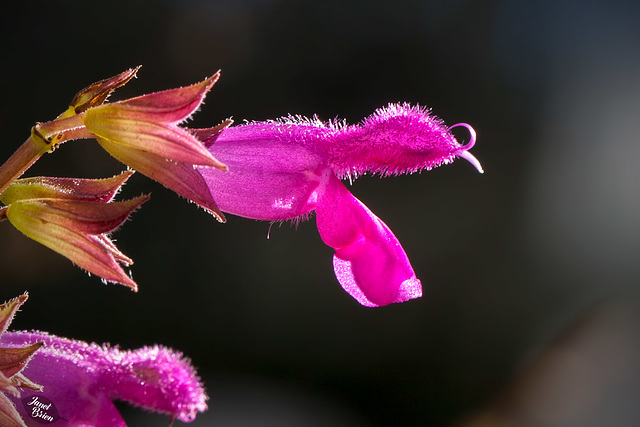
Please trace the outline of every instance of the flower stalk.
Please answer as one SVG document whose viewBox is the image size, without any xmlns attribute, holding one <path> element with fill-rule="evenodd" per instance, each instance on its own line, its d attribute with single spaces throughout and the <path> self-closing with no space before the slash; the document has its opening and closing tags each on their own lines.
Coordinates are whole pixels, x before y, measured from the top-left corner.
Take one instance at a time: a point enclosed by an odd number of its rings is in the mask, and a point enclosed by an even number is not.
<svg viewBox="0 0 640 427">
<path fill-rule="evenodd" d="M 18 178 L 40 158 L 44 154 L 48 152 L 48 148 L 34 139 L 32 135 L 24 142 L 0 168 L 0 193 L 1 195 L 13 181 Z"/>
<path fill-rule="evenodd" d="M 92 136 L 86 129 L 82 123 L 80 116 L 73 116 L 44 123 L 39 123 L 32 127 L 31 134 L 27 139 L 0 168 L 0 194 L 2 194 L 11 183 L 22 175 L 27 170 L 45 153 L 52 152 L 61 144 L 66 141 L 83 138 L 91 138 Z"/>
</svg>

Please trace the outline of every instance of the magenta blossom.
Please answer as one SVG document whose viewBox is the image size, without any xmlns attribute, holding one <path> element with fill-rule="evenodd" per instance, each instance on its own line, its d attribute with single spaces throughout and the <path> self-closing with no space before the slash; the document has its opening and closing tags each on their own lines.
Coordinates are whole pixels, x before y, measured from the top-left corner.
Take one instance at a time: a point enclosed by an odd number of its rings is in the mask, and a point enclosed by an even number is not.
<svg viewBox="0 0 640 427">
<path fill-rule="evenodd" d="M 198 168 L 220 210 L 243 217 L 273 221 L 303 218 L 315 210 L 318 229 L 323 242 L 335 249 L 334 269 L 339 282 L 348 293 L 365 306 L 381 306 L 422 296 L 421 286 L 401 245 L 390 229 L 361 202 L 351 194 L 340 180 L 370 173 L 385 176 L 416 172 L 452 162 L 457 156 L 467 159 L 482 173 L 480 163 L 468 151 L 475 144 L 475 133 L 469 125 L 463 124 L 471 133 L 471 141 L 465 145 L 460 145 L 442 121 L 423 108 L 392 104 L 386 108 L 380 109 L 357 126 L 291 117 L 277 121 L 257 122 L 225 129 L 217 138 L 207 138 L 205 130 L 195 131 L 214 157 L 228 166 L 228 173 L 210 168 Z"/>
<path fill-rule="evenodd" d="M 193 420 L 197 413 L 207 409 L 205 392 L 190 363 L 181 354 L 159 346 L 147 347 L 132 351 L 123 351 L 115 348 L 66 339 L 39 332 L 5 332 L 0 339 L 0 347 L 19 347 L 36 343 L 44 343 L 32 357 L 23 373 L 43 387 L 42 391 L 27 391 L 18 397 L 11 397 L 23 420 L 29 425 L 37 426 L 54 422 L 60 419 L 69 422 L 63 425 L 102 427 L 118 427 L 127 426 L 111 400 L 121 400 L 136 406 L 188 422 Z"/>
</svg>

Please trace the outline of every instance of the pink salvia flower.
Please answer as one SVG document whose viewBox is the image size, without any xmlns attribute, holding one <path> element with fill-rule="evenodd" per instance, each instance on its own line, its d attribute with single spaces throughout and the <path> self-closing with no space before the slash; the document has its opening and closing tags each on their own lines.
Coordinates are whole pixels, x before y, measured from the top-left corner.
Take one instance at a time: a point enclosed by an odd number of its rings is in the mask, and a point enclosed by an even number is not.
<svg viewBox="0 0 640 427">
<path fill-rule="evenodd" d="M 454 125 L 467 127 L 471 133 L 471 141 L 464 146 L 458 143 L 448 127 L 428 110 L 406 104 L 391 104 L 386 108 L 380 109 L 360 124 L 353 126 L 292 117 L 277 121 L 257 122 L 226 129 L 215 139 L 208 139 L 204 130 L 196 131 L 196 136 L 203 140 L 214 157 L 228 166 L 229 171 L 225 173 L 211 168 L 198 168 L 219 208 L 224 212 L 255 219 L 274 221 L 305 217 L 314 210 L 321 239 L 335 250 L 334 269 L 339 282 L 348 293 L 365 306 L 381 306 L 422 296 L 421 286 L 401 245 L 388 226 L 349 192 L 340 179 L 357 177 L 368 172 L 385 176 L 417 172 L 450 163 L 457 157 L 466 158 L 482 173 L 481 165 L 468 151 L 475 144 L 475 131 L 467 124 Z"/>
<path fill-rule="evenodd" d="M 45 343 L 31 358 L 23 372 L 44 387 L 42 391 L 23 393 L 20 399 L 11 397 L 18 411 L 28 425 L 38 426 L 45 422 L 53 422 L 59 419 L 67 421 L 65 425 L 103 427 L 114 427 L 127 426 L 112 400 L 120 400 L 150 411 L 166 414 L 185 422 L 193 421 L 197 413 L 207 410 L 207 397 L 191 363 L 179 353 L 161 346 L 146 347 L 132 351 L 123 351 L 115 347 L 101 346 L 54 336 L 40 332 L 6 332 L 0 339 L 0 347 L 18 347 L 36 343 Z M 32 412 L 38 404 L 51 405 L 39 412 Z"/>
</svg>

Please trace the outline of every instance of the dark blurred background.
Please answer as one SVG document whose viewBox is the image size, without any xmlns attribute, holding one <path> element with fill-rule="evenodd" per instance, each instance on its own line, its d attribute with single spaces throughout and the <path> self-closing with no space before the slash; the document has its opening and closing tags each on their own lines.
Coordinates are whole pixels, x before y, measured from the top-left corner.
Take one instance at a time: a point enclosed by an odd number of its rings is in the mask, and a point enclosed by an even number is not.
<svg viewBox="0 0 640 427">
<path fill-rule="evenodd" d="M 132 269 L 139 293 L 92 278 L 58 255 L 24 237 L 7 223 L 0 224 L 0 300 L 6 300 L 28 289 L 31 298 L 13 324 L 15 329 L 40 329 L 88 341 L 119 343 L 124 349 L 159 343 L 184 351 L 198 368 L 210 393 L 210 409 L 192 425 L 345 425 L 471 425 L 628 426 L 640 424 L 640 323 L 638 319 L 640 271 L 640 148 L 637 125 L 640 120 L 640 3 L 633 0 L 567 1 L 342 1 L 234 0 L 212 1 L 0 1 L 0 161 L 4 161 L 25 138 L 34 122 L 54 119 L 82 86 L 140 64 L 139 78 L 112 95 L 113 100 L 197 82 L 221 68 L 223 74 L 190 126 L 211 126 L 230 116 L 238 122 L 276 118 L 291 113 L 357 122 L 388 102 L 409 102 L 429 106 L 449 124 L 466 121 L 475 127 L 479 140 L 473 151 L 487 172 L 481 176 L 464 160 L 430 172 L 395 178 L 362 177 L 350 190 L 387 223 L 402 243 L 424 288 L 424 298 L 377 309 L 363 308 L 340 288 L 332 272 L 332 251 L 320 241 L 313 218 L 297 227 L 285 225 L 266 223 L 230 216 L 224 225 L 144 176 L 134 176 L 121 194 L 123 199 L 150 192 L 153 198 L 114 235 L 121 250 L 136 261 Z M 40 160 L 26 175 L 107 177 L 124 169 L 91 141 L 70 142 Z M 130 425 L 166 425 L 167 419 L 122 406 Z"/>
</svg>

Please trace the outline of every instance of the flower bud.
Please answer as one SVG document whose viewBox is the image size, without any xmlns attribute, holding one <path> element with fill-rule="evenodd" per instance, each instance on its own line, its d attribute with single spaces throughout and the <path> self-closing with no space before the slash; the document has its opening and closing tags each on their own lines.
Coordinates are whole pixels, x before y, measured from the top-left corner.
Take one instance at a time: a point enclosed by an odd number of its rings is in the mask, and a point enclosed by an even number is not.
<svg viewBox="0 0 640 427">
<path fill-rule="evenodd" d="M 117 75 L 97 82 L 92 84 L 78 92 L 72 100 L 68 110 L 58 118 L 62 118 L 83 112 L 90 108 L 98 106 L 103 104 L 114 90 L 128 83 L 131 79 L 135 77 L 137 72 L 141 67 L 139 66 L 133 69 L 129 69 Z"/>
</svg>

